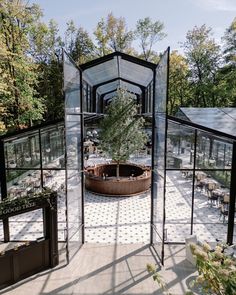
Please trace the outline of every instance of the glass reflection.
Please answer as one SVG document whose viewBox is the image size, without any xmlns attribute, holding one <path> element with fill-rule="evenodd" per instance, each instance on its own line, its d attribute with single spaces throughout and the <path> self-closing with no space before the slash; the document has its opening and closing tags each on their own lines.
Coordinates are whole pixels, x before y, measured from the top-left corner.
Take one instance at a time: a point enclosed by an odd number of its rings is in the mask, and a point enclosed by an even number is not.
<svg viewBox="0 0 236 295">
<path fill-rule="evenodd" d="M 40 162 L 39 143 L 39 138 L 38 133 L 34 135 L 31 135 L 19 138 L 15 140 L 6 142 L 5 145 L 5 150 L 6 168 L 30 168 L 38 166 Z"/>
<path fill-rule="evenodd" d="M 201 132 L 198 133 L 197 142 L 197 153 L 196 162 L 197 168 L 204 169 L 231 169 L 232 149 L 232 144 L 228 142 L 221 140 L 218 138 L 208 134 Z"/>
<path fill-rule="evenodd" d="M 194 155 L 194 130 L 184 126 L 171 122 L 168 123 L 167 146 L 167 168 L 173 168 L 177 169 L 182 168 L 189 169 L 193 169 Z"/>
</svg>

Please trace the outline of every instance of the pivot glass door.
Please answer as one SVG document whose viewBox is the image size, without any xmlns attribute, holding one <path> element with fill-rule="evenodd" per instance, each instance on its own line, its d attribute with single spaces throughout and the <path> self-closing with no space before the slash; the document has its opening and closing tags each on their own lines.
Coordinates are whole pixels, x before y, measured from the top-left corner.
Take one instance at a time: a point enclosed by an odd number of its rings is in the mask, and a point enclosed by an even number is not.
<svg viewBox="0 0 236 295">
<path fill-rule="evenodd" d="M 165 173 L 166 163 L 166 141 L 167 119 L 166 115 L 167 111 L 168 78 L 169 52 L 169 47 L 162 57 L 156 69 L 154 84 L 154 95 L 153 118 L 153 129 L 152 174 L 152 207 L 151 230 L 151 241 L 154 246 L 162 264 L 164 264 L 164 236 L 165 232 L 164 228 L 165 214 L 165 185 L 166 177 Z"/>
<path fill-rule="evenodd" d="M 64 82 L 65 104 L 65 121 L 66 163 L 66 190 L 67 218 L 67 261 L 69 262 L 80 248 L 84 240 L 84 221 L 83 204 L 84 200 L 83 191 L 83 153 L 82 149 L 83 123 L 81 91 L 81 71 L 73 62 L 64 51 L 63 56 Z"/>
</svg>

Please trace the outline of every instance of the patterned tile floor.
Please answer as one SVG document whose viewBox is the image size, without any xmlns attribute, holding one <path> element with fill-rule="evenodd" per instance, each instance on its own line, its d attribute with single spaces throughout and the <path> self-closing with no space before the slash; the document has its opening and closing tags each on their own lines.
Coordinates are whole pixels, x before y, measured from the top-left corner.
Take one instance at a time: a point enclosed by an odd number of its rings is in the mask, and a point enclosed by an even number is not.
<svg viewBox="0 0 236 295">
<path fill-rule="evenodd" d="M 167 171 L 167 183 L 166 206 L 166 218 L 167 240 L 169 242 L 184 242 L 186 236 L 188 236 L 190 232 L 191 214 L 191 208 L 192 204 L 191 197 L 192 196 L 191 181 L 183 177 L 181 173 L 176 171 Z M 214 241 L 216 238 L 224 241 L 227 233 L 227 223 L 223 223 L 220 219 L 220 211 L 217 205 L 208 203 L 206 192 L 202 191 L 195 191 L 193 222 L 193 231 L 201 240 Z"/>
<path fill-rule="evenodd" d="M 150 213 L 151 207 L 150 192 L 136 196 L 130 197 L 105 197 L 86 192 L 85 197 L 85 242 L 94 243 L 148 243 L 150 240 Z M 185 237 L 189 235 L 190 231 L 191 211 L 191 186 L 190 181 L 183 177 L 181 173 L 176 171 L 168 171 L 167 176 L 166 213 L 166 227 L 167 233 L 166 240 L 169 242 L 184 242 Z M 211 207 L 207 202 L 206 193 L 197 191 L 194 202 L 195 210 L 193 218 L 194 223 L 193 230 L 202 240 L 215 241 L 215 238 L 224 240 L 227 232 L 227 224 L 219 220 L 219 209 L 214 205 Z M 11 238 L 15 240 L 23 239 L 24 240 L 41 237 L 43 233 L 42 212 L 38 210 L 31 213 L 24 214 L 10 218 Z M 59 240 L 64 240 L 66 224 L 65 219 L 65 200 L 61 193 L 58 204 L 58 230 Z M 139 157 L 134 159 L 137 162 L 150 165 L 150 158 L 144 157 Z M 62 174 L 58 174 L 54 179 L 54 185 L 59 184 L 64 181 Z M 91 163 L 100 162 L 105 160 L 94 157 L 90 159 Z M 0 240 L 3 240 L 3 234 L 2 225 L 0 222 Z M 75 214 L 72 210 L 71 214 Z"/>
<path fill-rule="evenodd" d="M 150 193 L 143 194 L 131 197 L 105 197 L 86 192 L 85 203 L 85 236 L 86 242 L 93 243 L 148 243 L 150 239 Z"/>
</svg>

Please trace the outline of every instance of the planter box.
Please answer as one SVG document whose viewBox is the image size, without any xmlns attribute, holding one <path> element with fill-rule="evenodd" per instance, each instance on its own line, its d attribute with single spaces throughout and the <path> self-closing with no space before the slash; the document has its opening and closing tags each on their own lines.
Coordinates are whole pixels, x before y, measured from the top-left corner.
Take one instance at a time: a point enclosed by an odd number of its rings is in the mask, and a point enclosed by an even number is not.
<svg viewBox="0 0 236 295">
<path fill-rule="evenodd" d="M 0 288 L 3 288 L 13 284 L 20 280 L 21 280 L 39 272 L 48 269 L 50 265 L 49 240 L 44 240 L 37 242 L 33 242 L 26 246 L 25 245 L 19 246 L 17 250 L 11 249 L 7 251 L 2 255 L 0 255 L 0 267 L 1 271 L 0 280 Z"/>
<path fill-rule="evenodd" d="M 115 177 L 116 171 L 116 164 L 101 164 L 94 167 L 88 167 L 85 179 L 85 186 L 88 190 L 102 195 L 113 196 L 129 196 L 136 195 L 149 190 L 151 183 L 151 172 L 149 168 L 140 166 L 133 164 L 120 164 L 120 176 L 119 180 Z"/>
<path fill-rule="evenodd" d="M 9 217 L 28 212 L 42 208 L 43 212 L 44 233 L 44 237 L 41 238 L 34 241 L 29 242 L 29 244 L 21 243 L 18 247 L 16 243 L 9 241 L 9 237 L 6 239 L 4 243 L 0 244 L 0 289 L 13 284 L 32 275 L 44 270 L 55 267 L 58 263 L 58 253 L 57 220 L 57 193 L 51 192 L 47 199 L 39 197 L 41 196 L 29 198 L 27 202 L 15 202 L 2 204 L 0 212 L 0 219 L 7 223 Z M 9 236 L 9 230 L 8 232 L 7 236 Z"/>
</svg>

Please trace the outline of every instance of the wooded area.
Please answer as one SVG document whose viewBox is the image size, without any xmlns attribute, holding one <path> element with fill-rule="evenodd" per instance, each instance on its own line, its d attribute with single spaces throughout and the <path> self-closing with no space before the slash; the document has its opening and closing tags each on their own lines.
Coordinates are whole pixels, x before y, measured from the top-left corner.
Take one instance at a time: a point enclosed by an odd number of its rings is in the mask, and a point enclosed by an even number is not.
<svg viewBox="0 0 236 295">
<path fill-rule="evenodd" d="M 29 3 L 23 0 L 0 0 L 0 134 L 12 129 L 21 129 L 45 121 L 50 121 L 64 117 L 62 83 L 62 46 L 70 54 L 77 64 L 81 64 L 93 59 L 100 57 L 117 50 L 153 62 L 157 63 L 160 56 L 153 48 L 161 40 L 168 37 L 163 24 L 159 20 L 153 21 L 148 17 L 137 20 L 136 27 L 133 31 L 129 29 L 125 19 L 121 17 L 116 17 L 111 13 L 99 21 L 94 32 L 93 39 L 83 27 L 77 27 L 73 21 L 67 22 L 67 28 L 63 36 L 60 36 L 58 26 L 53 19 L 47 24 L 42 21 L 42 11 L 38 5 Z M 199 27 L 195 27 L 187 32 L 185 42 L 181 45 L 184 55 L 176 51 L 172 52 L 170 58 L 169 113 L 174 114 L 179 106 L 206 107 L 231 107 L 236 105 L 236 17 L 225 31 L 221 44 L 217 44 L 212 35 L 212 29 L 203 25 Z M 133 47 L 134 42 L 139 44 L 140 51 Z"/>
</svg>

